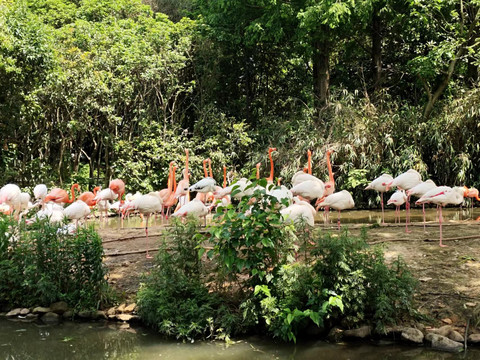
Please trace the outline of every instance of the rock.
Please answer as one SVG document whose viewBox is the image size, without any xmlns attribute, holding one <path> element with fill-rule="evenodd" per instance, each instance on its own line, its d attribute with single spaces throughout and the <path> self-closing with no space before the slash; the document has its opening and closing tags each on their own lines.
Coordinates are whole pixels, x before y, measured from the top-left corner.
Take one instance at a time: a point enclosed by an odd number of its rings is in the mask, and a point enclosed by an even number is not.
<svg viewBox="0 0 480 360">
<path fill-rule="evenodd" d="M 463 350 L 463 344 L 452 340 L 444 336 L 434 333 L 430 333 L 425 336 L 425 339 L 430 345 L 433 349 L 444 351 L 459 352 Z"/>
<path fill-rule="evenodd" d="M 443 322 L 450 325 L 451 324 L 454 322 L 449 318 L 445 318 L 441 320 Z"/>
<path fill-rule="evenodd" d="M 465 303 L 465 306 L 470 307 L 476 307 L 477 305 L 477 303 L 473 302 L 469 302 Z"/>
<path fill-rule="evenodd" d="M 57 314 L 53 312 L 46 312 L 41 318 L 42 322 L 43 322 L 46 324 L 54 324 L 59 323 L 60 319 L 60 316 Z"/>
<path fill-rule="evenodd" d="M 30 310 L 27 308 L 23 308 L 22 310 L 21 308 L 20 315 L 24 316 L 30 313 Z"/>
<path fill-rule="evenodd" d="M 124 302 L 123 304 L 122 304 L 117 308 L 117 312 L 119 313 L 123 313 L 125 309 L 126 305 Z"/>
<path fill-rule="evenodd" d="M 38 319 L 38 315 L 36 314 L 30 313 L 25 316 L 25 320 L 32 321 L 34 321 Z"/>
<path fill-rule="evenodd" d="M 386 327 L 385 332 L 385 333 L 388 337 L 392 337 L 394 338 L 398 336 L 401 336 L 401 333 L 408 327 L 400 326 L 395 326 L 391 327 Z"/>
<path fill-rule="evenodd" d="M 432 329 L 431 332 L 432 333 L 440 335 L 445 337 L 449 337 L 448 336 L 453 329 L 452 326 L 448 325 L 446 325 L 436 329 Z"/>
<path fill-rule="evenodd" d="M 126 313 L 130 313 L 134 311 L 136 307 L 136 303 L 133 303 L 129 305 L 124 308 L 124 312 Z"/>
<path fill-rule="evenodd" d="M 68 310 L 68 305 L 66 302 L 62 301 L 51 304 L 50 307 L 51 311 L 60 315 L 61 315 Z"/>
<path fill-rule="evenodd" d="M 108 319 L 111 320 L 115 320 L 116 319 L 116 315 L 114 314 L 110 315 L 108 315 Z"/>
<path fill-rule="evenodd" d="M 480 334 L 470 334 L 468 337 L 468 342 L 472 344 L 480 344 Z"/>
<path fill-rule="evenodd" d="M 22 309 L 21 308 L 18 308 L 14 309 L 10 311 L 6 314 L 6 317 L 15 317 L 19 315 L 20 315 Z"/>
<path fill-rule="evenodd" d="M 414 328 L 407 328 L 403 330 L 401 334 L 401 338 L 406 341 L 418 344 L 422 344 L 423 342 L 424 337 L 423 333 L 419 330 Z"/>
<path fill-rule="evenodd" d="M 121 266 L 124 267 L 128 267 L 130 264 L 130 262 L 128 261 L 126 261 L 122 263 Z"/>
<path fill-rule="evenodd" d="M 419 330 L 425 335 L 426 333 L 426 329 L 425 325 L 421 323 L 418 323 L 414 326 Z"/>
<path fill-rule="evenodd" d="M 464 343 L 464 336 L 463 336 L 457 331 L 453 330 L 449 333 L 448 338 L 450 339 L 454 341 L 455 341 L 459 342 Z"/>
<path fill-rule="evenodd" d="M 427 282 L 433 279 L 430 277 L 421 277 L 423 278 L 419 278 L 419 281 L 423 282 Z"/>
<path fill-rule="evenodd" d="M 116 315 L 116 318 L 121 321 L 130 321 L 132 319 L 133 315 L 123 314 L 120 314 Z"/>
<path fill-rule="evenodd" d="M 97 317 L 97 312 L 95 311 L 83 310 L 78 313 L 78 316 L 83 319 L 96 319 Z"/>
<path fill-rule="evenodd" d="M 66 311 L 62 314 L 62 317 L 65 319 L 71 319 L 69 320 L 73 319 L 74 315 L 74 314 L 72 310 L 68 310 Z"/>
<path fill-rule="evenodd" d="M 118 328 L 121 330 L 125 330 L 130 328 L 130 325 L 127 323 L 123 324 Z"/>
<path fill-rule="evenodd" d="M 112 308 L 108 309 L 107 314 L 108 316 L 113 315 L 117 314 L 116 313 L 116 308 L 114 307 L 110 307 Z"/>
<path fill-rule="evenodd" d="M 36 314 L 42 314 L 46 313 L 51 312 L 50 308 L 42 307 L 35 307 L 32 312 Z"/>
<path fill-rule="evenodd" d="M 107 316 L 105 312 L 100 310 L 98 310 L 96 314 L 96 318 L 99 319 L 107 319 Z"/>
<path fill-rule="evenodd" d="M 369 326 L 362 326 L 362 327 L 355 329 L 349 330 L 345 330 L 344 333 L 345 337 L 357 338 L 362 339 L 369 337 L 371 333 L 371 327 Z"/>
<path fill-rule="evenodd" d="M 327 337 L 329 341 L 333 343 L 337 343 L 342 341 L 343 337 L 344 330 L 341 329 L 337 327 L 333 327 L 329 332 Z"/>
</svg>

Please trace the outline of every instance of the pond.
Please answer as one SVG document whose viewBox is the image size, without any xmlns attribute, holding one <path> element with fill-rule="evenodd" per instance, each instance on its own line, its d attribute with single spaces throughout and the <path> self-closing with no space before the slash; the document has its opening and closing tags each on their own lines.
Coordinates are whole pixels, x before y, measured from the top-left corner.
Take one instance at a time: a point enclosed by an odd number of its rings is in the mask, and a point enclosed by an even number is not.
<svg viewBox="0 0 480 360">
<path fill-rule="evenodd" d="M 341 212 L 341 220 L 342 224 L 381 224 L 382 216 L 381 210 L 350 210 Z M 463 207 L 461 210 L 457 207 L 443 209 L 443 217 L 444 221 L 456 221 L 476 219 L 480 216 L 480 208 L 474 208 L 473 214 L 470 207 Z M 117 228 L 121 227 L 121 222 L 120 217 L 110 217 L 107 222 L 96 219 L 94 223 L 97 228 Z M 123 221 L 123 228 L 129 228 L 142 227 L 144 224 L 139 216 L 131 216 Z M 422 208 L 411 208 L 411 222 L 423 223 L 423 219 Z M 427 222 L 438 222 L 438 215 L 435 207 L 425 209 Z M 385 212 L 385 222 L 394 224 L 394 209 L 388 208 Z M 152 218 L 149 222 L 149 227 L 156 227 L 164 224 L 168 224 L 168 220 L 164 221 L 159 217 L 156 219 Z M 323 210 L 318 212 L 315 221 L 318 226 L 324 224 Z M 337 218 L 337 211 L 330 211 L 329 219 L 331 224 L 336 224 Z M 405 210 L 402 208 L 400 220 L 404 225 L 405 219 Z M 209 215 L 207 222 L 212 218 Z M 89 224 L 93 221 L 89 219 Z"/>
<path fill-rule="evenodd" d="M 208 360 L 233 360 L 294 359 L 377 360 L 388 359 L 392 360 L 417 359 L 472 360 L 480 358 L 480 350 L 469 348 L 466 354 L 455 354 L 438 352 L 420 347 L 412 347 L 396 345 L 389 342 L 334 345 L 321 341 L 292 344 L 277 343 L 270 339 L 250 338 L 239 340 L 229 346 L 222 342 L 205 342 L 185 343 L 165 339 L 151 331 L 140 327 L 120 330 L 119 324 L 109 323 L 84 323 L 68 322 L 58 325 L 50 326 L 0 319 L 0 359 L 10 360 L 45 359 L 51 360 L 78 359 L 121 359 Z"/>
</svg>

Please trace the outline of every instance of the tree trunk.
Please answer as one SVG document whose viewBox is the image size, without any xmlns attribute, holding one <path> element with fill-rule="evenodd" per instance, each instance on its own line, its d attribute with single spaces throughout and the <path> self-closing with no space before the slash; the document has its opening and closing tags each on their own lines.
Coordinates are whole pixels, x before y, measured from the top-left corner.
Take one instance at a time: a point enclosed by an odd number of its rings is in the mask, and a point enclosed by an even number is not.
<svg viewBox="0 0 480 360">
<path fill-rule="evenodd" d="M 379 7 L 378 5 L 373 8 L 371 33 L 372 41 L 372 63 L 373 85 L 373 92 L 376 93 L 381 88 L 382 78 L 382 24 L 381 19 L 379 15 Z"/>
<path fill-rule="evenodd" d="M 321 109 L 328 103 L 329 91 L 329 65 L 330 49 L 327 41 L 314 41 L 313 68 L 313 75 L 315 106 L 316 113 L 318 114 Z"/>
</svg>

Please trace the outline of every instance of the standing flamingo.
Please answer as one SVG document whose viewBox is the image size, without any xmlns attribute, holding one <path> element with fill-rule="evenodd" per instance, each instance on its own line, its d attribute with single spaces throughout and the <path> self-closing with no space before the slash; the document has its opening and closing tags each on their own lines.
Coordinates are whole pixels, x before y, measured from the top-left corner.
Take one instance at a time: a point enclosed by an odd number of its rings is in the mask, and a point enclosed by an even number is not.
<svg viewBox="0 0 480 360">
<path fill-rule="evenodd" d="M 10 209 L 11 213 L 13 213 L 14 206 L 18 203 L 21 192 L 20 188 L 17 185 L 13 184 L 7 184 L 0 189 L 0 204 L 4 203 L 8 205 Z"/>
<path fill-rule="evenodd" d="M 386 190 L 387 185 L 392 181 L 393 181 L 393 177 L 391 175 L 387 174 L 382 174 L 382 175 L 378 177 L 369 184 L 365 189 L 365 190 L 369 190 L 371 189 L 380 192 L 381 199 L 382 217 L 382 225 L 385 225 L 384 210 L 384 204 L 383 193 L 388 190 Z"/>
<path fill-rule="evenodd" d="M 340 218 L 341 214 L 341 210 L 352 209 L 355 205 L 352 195 L 346 190 L 342 190 L 342 191 L 334 193 L 326 197 L 318 204 L 318 208 L 328 206 L 338 211 L 337 225 L 339 231 L 341 227 Z"/>
<path fill-rule="evenodd" d="M 44 200 L 48 193 L 48 190 L 46 185 L 44 184 L 39 184 L 37 185 L 36 185 L 33 191 L 35 200 L 37 200 L 37 203 L 42 205 L 42 209 L 44 205 Z"/>
<path fill-rule="evenodd" d="M 421 175 L 416 171 L 410 168 L 408 171 L 399 175 L 395 178 L 387 185 L 386 189 L 387 191 L 392 187 L 396 187 L 401 190 L 408 190 L 412 188 L 422 182 Z M 407 196 L 406 209 L 406 232 L 409 233 L 408 226 L 410 219 L 410 196 Z"/>
<path fill-rule="evenodd" d="M 206 227 L 206 216 L 208 213 L 208 209 L 203 202 L 202 202 L 198 199 L 194 198 L 194 199 L 183 206 L 171 216 L 176 217 L 185 217 L 189 215 L 193 215 L 199 217 L 204 217 L 205 225 Z"/>
<path fill-rule="evenodd" d="M 75 220 L 76 224 L 76 229 L 78 229 L 79 220 L 87 217 L 90 213 L 90 209 L 89 205 L 85 202 L 79 199 L 67 207 L 66 207 L 64 211 L 64 215 L 68 217 L 69 220 Z"/>
<path fill-rule="evenodd" d="M 124 203 L 123 196 L 125 192 L 125 183 L 120 179 L 115 179 L 110 182 L 109 187 L 118 197 L 121 204 L 123 204 Z"/>
<path fill-rule="evenodd" d="M 171 208 L 176 204 L 177 200 L 175 196 L 176 188 L 177 188 L 176 179 L 176 167 L 177 166 L 173 165 L 172 169 L 170 182 L 172 187 L 173 187 L 170 195 L 167 199 L 163 201 L 163 206 L 164 210 L 166 207 L 166 220 L 170 214 Z"/>
<path fill-rule="evenodd" d="M 395 223 L 397 223 L 397 217 L 398 219 L 398 223 L 400 223 L 400 206 L 404 204 L 407 200 L 407 197 L 404 190 L 397 190 L 390 198 L 387 202 L 387 205 L 394 204 L 396 208 L 395 211 Z"/>
<path fill-rule="evenodd" d="M 472 187 L 467 189 L 466 192 L 466 197 L 470 198 L 471 200 L 471 209 L 472 219 L 473 217 L 474 199 L 477 199 L 475 200 L 480 201 L 478 189 Z"/>
<path fill-rule="evenodd" d="M 190 175 L 188 166 L 189 162 L 189 150 L 185 148 L 186 159 L 185 164 L 185 168 L 182 172 L 183 176 L 183 179 L 179 181 L 176 192 L 175 193 L 175 197 L 178 198 L 178 204 L 176 208 L 177 211 L 181 206 L 182 206 L 187 203 L 190 199 L 189 190 L 189 177 Z"/>
<path fill-rule="evenodd" d="M 420 199 L 416 201 L 416 204 L 433 203 L 439 206 L 439 216 L 440 234 L 439 247 L 446 247 L 446 245 L 442 244 L 442 222 L 443 224 L 442 210 L 443 206 L 449 204 L 458 205 L 462 203 L 464 199 L 465 191 L 462 187 L 457 187 L 451 188 L 447 186 L 441 186 L 433 189 L 424 194 Z"/>
<path fill-rule="evenodd" d="M 325 183 L 325 190 L 324 195 L 325 197 L 330 195 L 334 193 L 335 191 L 335 184 L 330 157 L 333 152 L 333 150 L 329 149 L 326 154 L 326 158 L 328 171 L 329 173 L 329 179 L 330 180 Z M 325 223 L 326 223 L 330 222 L 328 220 L 329 208 L 327 205 L 325 208 Z"/>
<path fill-rule="evenodd" d="M 131 204 L 129 204 L 127 210 L 131 208 L 138 210 L 142 215 L 146 216 L 146 222 L 145 229 L 147 244 L 146 258 L 149 259 L 153 257 L 149 254 L 148 247 L 148 221 L 151 215 L 157 212 L 162 211 L 162 199 L 158 193 L 159 192 L 150 192 L 149 194 L 143 195 L 133 200 Z"/>
<path fill-rule="evenodd" d="M 437 187 L 435 183 L 431 180 L 429 179 L 424 182 L 422 182 L 407 191 L 407 195 L 408 197 L 412 196 L 416 196 L 417 198 L 421 198 L 424 194 L 433 189 Z M 425 205 L 426 204 L 422 203 L 423 220 L 424 228 L 424 232 L 425 230 L 425 225 L 426 221 L 425 216 Z"/>
<path fill-rule="evenodd" d="M 286 223 L 291 223 L 298 224 L 304 221 L 310 226 L 314 227 L 314 220 L 316 213 L 315 209 L 308 201 L 304 201 L 297 197 L 293 197 L 293 204 L 279 211 L 283 217 L 283 218 Z"/>
</svg>

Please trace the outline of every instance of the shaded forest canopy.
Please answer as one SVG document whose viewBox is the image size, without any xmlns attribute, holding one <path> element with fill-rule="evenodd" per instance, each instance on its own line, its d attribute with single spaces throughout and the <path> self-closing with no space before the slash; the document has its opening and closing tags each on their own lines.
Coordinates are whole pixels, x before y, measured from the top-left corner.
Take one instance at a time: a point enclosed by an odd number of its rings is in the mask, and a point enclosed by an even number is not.
<svg viewBox="0 0 480 360">
<path fill-rule="evenodd" d="M 362 192 L 363 184 L 385 171 L 395 175 L 412 167 L 440 184 L 480 186 L 480 93 L 478 82 L 480 33 L 479 18 L 480 0 L 326 0 L 264 1 L 242 0 L 145 0 L 3 0 L 0 5 L 0 184 L 14 182 L 25 187 L 39 182 L 65 184 L 78 181 L 84 188 L 107 183 L 113 176 L 125 179 L 128 188 L 143 191 L 165 188 L 169 161 L 184 162 L 184 148 L 190 148 L 193 179 L 201 176 L 201 160 L 210 157 L 218 179 L 223 165 L 245 175 L 260 160 L 266 169 L 268 146 L 276 146 L 275 174 L 287 180 L 305 163 L 307 149 L 313 150 L 314 174 L 326 177 L 325 151 L 334 147 L 333 159 L 337 188 L 355 192 L 354 197 L 368 201 L 376 195 Z"/>
</svg>

